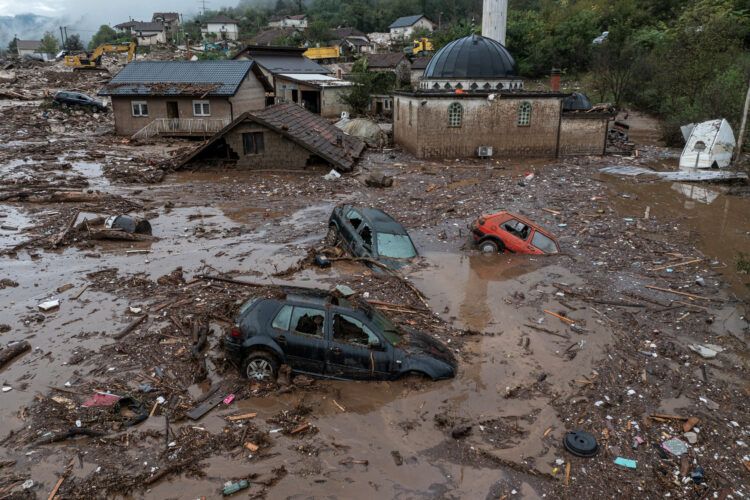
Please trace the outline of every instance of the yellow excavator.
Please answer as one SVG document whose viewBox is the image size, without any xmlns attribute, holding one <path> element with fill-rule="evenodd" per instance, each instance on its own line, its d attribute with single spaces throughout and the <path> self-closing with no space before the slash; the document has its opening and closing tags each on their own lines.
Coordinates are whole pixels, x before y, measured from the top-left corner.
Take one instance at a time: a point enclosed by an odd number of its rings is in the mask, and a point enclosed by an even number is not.
<svg viewBox="0 0 750 500">
<path fill-rule="evenodd" d="M 73 56 L 69 55 L 65 56 L 65 64 L 70 67 L 75 71 L 84 70 L 91 70 L 108 71 L 101 66 L 101 58 L 103 53 L 108 52 L 128 52 L 128 62 L 132 61 L 134 57 L 136 44 L 133 42 L 122 44 L 103 44 L 96 48 L 90 55 L 82 56 Z"/>
</svg>

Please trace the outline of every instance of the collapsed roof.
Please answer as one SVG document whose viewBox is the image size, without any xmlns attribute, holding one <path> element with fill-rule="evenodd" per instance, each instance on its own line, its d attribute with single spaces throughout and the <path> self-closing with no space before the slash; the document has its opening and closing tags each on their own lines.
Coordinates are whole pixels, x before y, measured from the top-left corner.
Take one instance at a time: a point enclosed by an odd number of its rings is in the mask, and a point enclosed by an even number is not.
<svg viewBox="0 0 750 500">
<path fill-rule="evenodd" d="M 295 103 L 285 102 L 259 110 L 245 112 L 206 142 L 192 152 L 180 162 L 179 166 L 184 166 L 226 135 L 240 124 L 247 121 L 259 124 L 285 137 L 298 145 L 328 162 L 338 171 L 351 171 L 355 163 L 365 148 L 365 143 L 359 139 L 346 134 L 317 115 L 310 112 Z"/>
</svg>

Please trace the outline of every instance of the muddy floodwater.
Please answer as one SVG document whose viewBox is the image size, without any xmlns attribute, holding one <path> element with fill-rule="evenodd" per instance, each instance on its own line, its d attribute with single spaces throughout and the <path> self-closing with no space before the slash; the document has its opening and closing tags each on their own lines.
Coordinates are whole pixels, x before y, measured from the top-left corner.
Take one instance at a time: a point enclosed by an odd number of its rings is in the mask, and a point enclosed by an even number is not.
<svg viewBox="0 0 750 500">
<path fill-rule="evenodd" d="M 3 102 L 13 123 L 2 125 L 0 212 L 0 345 L 5 350 L 26 341 L 29 349 L 0 368 L 0 498 L 47 498 L 57 484 L 59 498 L 222 498 L 225 484 L 250 480 L 235 498 L 742 498 L 750 495 L 746 480 L 750 464 L 750 386 L 748 382 L 748 273 L 742 270 L 743 254 L 750 254 L 750 197 L 737 195 L 736 185 L 661 182 L 600 174 L 601 167 L 621 164 L 673 170 L 679 152 L 660 145 L 653 120 L 634 115 L 630 132 L 639 154 L 581 158 L 420 161 L 394 149 L 368 151 L 355 172 L 329 182 L 319 170 L 296 173 L 234 171 L 173 171 L 172 157 L 195 146 L 187 141 L 130 141 L 105 133 L 94 138 L 87 130 L 109 118 L 60 114 L 44 117 L 35 105 Z M 403 327 L 421 330 L 445 345 L 459 362 L 455 378 L 437 381 L 411 376 L 391 381 L 340 381 L 299 375 L 277 381 L 244 380 L 224 352 L 223 339 L 240 305 L 254 296 L 276 296 L 282 284 L 328 290 L 344 284 Z M 331 210 L 342 202 L 382 208 L 408 229 L 420 255 L 395 275 L 347 258 L 343 249 L 323 246 Z M 481 213 L 514 211 L 555 233 L 562 251 L 557 255 L 481 255 L 473 245 L 468 227 Z M 150 221 L 153 236 L 130 240 L 113 239 L 91 221 L 125 213 Z M 572 430 L 588 431 L 598 443 L 597 456 L 575 457 L 561 443 Z M 98 391 L 129 398 L 130 406 L 83 406 Z M 361 180 L 373 169 L 394 177 L 392 188 L 368 188 Z M 189 413 L 217 394 L 222 398 L 194 420 Z M 335 261 L 330 268 L 315 267 L 312 256 L 323 252 Z M 673 437 L 685 442 L 685 453 L 669 452 Z M 617 457 L 636 461 L 635 470 L 614 464 Z M 54 190 L 78 196 L 73 202 L 49 195 Z M 705 478 L 696 482 L 689 475 L 701 466 Z M 60 301 L 46 312 L 38 306 L 45 301 Z M 66 144 L 82 136 L 74 152 Z"/>
</svg>

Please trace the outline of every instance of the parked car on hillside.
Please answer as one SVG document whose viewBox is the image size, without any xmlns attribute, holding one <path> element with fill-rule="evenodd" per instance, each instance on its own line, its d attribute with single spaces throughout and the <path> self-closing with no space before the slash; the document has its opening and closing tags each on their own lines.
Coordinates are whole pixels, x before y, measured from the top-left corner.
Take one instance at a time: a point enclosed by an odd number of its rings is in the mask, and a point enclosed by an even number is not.
<svg viewBox="0 0 750 500">
<path fill-rule="evenodd" d="M 452 354 L 443 344 L 424 333 L 400 328 L 378 310 L 362 300 L 356 304 L 323 291 L 287 287 L 284 298 L 253 298 L 241 306 L 236 322 L 224 338 L 225 350 L 247 378 L 266 380 L 276 378 L 280 364 L 288 364 L 293 372 L 334 379 L 395 379 L 406 374 L 421 374 L 436 380 L 455 376 L 456 362 Z"/>
<path fill-rule="evenodd" d="M 403 266 L 411 259 L 416 256 L 417 252 L 410 237 L 405 229 L 391 217 L 381 210 L 372 208 L 347 205 L 341 205 L 334 209 L 329 220 L 329 230 L 326 237 L 326 244 L 333 246 L 341 241 L 346 250 L 356 257 L 367 257 L 378 261 L 392 268 L 397 268 Z"/>
<path fill-rule="evenodd" d="M 509 212 L 502 212 L 493 215 L 481 216 L 469 226 L 473 237 L 479 248 L 484 253 L 493 253 L 502 252 L 532 254 L 551 254 L 560 252 L 558 243 L 554 236 L 537 225 L 516 214 Z"/>
<path fill-rule="evenodd" d="M 64 108 L 77 106 L 86 107 L 94 111 L 107 111 L 107 106 L 100 100 L 95 99 L 83 93 L 66 91 L 59 91 L 52 97 L 52 102 L 63 107 Z"/>
</svg>

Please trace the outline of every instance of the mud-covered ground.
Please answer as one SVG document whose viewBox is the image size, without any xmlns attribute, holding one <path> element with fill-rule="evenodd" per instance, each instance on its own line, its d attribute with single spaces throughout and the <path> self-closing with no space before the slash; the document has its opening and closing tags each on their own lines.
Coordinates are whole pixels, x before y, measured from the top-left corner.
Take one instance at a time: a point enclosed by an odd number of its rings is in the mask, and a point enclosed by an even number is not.
<svg viewBox="0 0 750 500">
<path fill-rule="evenodd" d="M 749 198 L 732 194 L 747 186 L 698 185 L 615 178 L 598 173 L 601 166 L 630 163 L 657 169 L 676 168 L 676 151 L 659 147 L 651 120 L 630 117 L 639 157 L 623 156 L 484 161 L 418 161 L 398 150 L 369 151 L 354 174 L 328 182 L 321 171 L 281 174 L 234 171 L 173 171 L 174 159 L 195 143 L 173 140 L 136 141 L 111 135 L 111 116 L 49 108 L 43 93 L 71 87 L 95 93 L 102 75 L 73 75 L 57 70 L 20 69 L 0 87 L 23 91 L 35 99 L 0 101 L 5 119 L 0 124 L 0 348 L 27 340 L 31 349 L 0 369 L 0 498 L 47 498 L 56 485 L 61 498 L 217 498 L 228 481 L 250 480 L 235 497 L 551 498 L 598 497 L 744 498 L 749 494 L 748 275 L 737 270 L 738 252 L 750 250 Z M 436 382 L 410 378 L 391 382 L 348 382 L 284 376 L 278 383 L 248 382 L 224 356 L 221 339 L 239 305 L 252 296 L 277 294 L 282 284 L 329 289 L 344 283 L 399 322 L 445 341 L 460 362 L 456 379 Z M 310 256 L 321 250 L 331 208 L 344 201 L 383 208 L 409 230 L 421 256 L 401 272 L 405 280 L 351 262 L 337 260 L 329 270 L 312 267 Z M 563 252 L 556 256 L 479 255 L 467 239 L 467 225 L 481 213 L 517 211 L 557 234 Z M 95 220 L 124 213 L 151 221 L 153 236 L 134 241 L 112 240 Z M 594 458 L 578 458 L 565 451 L 561 440 L 571 430 L 584 430 L 595 436 L 600 449 Z M 384 189 L 365 187 L 363 180 L 373 168 L 394 176 L 394 186 Z M 195 421 L 187 416 L 204 398 L 235 395 Z M 123 397 L 119 405 L 83 407 L 92 394 L 107 391 Z M 679 457 L 661 446 L 674 437 L 688 444 Z M 717 355 L 709 360 L 690 349 L 690 345 L 710 346 Z M 60 306 L 44 313 L 37 304 L 57 298 Z M 635 470 L 613 463 L 618 456 L 636 461 Z M 704 475 L 698 483 L 689 478 L 700 466 Z M 412 285 L 427 297 L 425 306 Z"/>
</svg>

